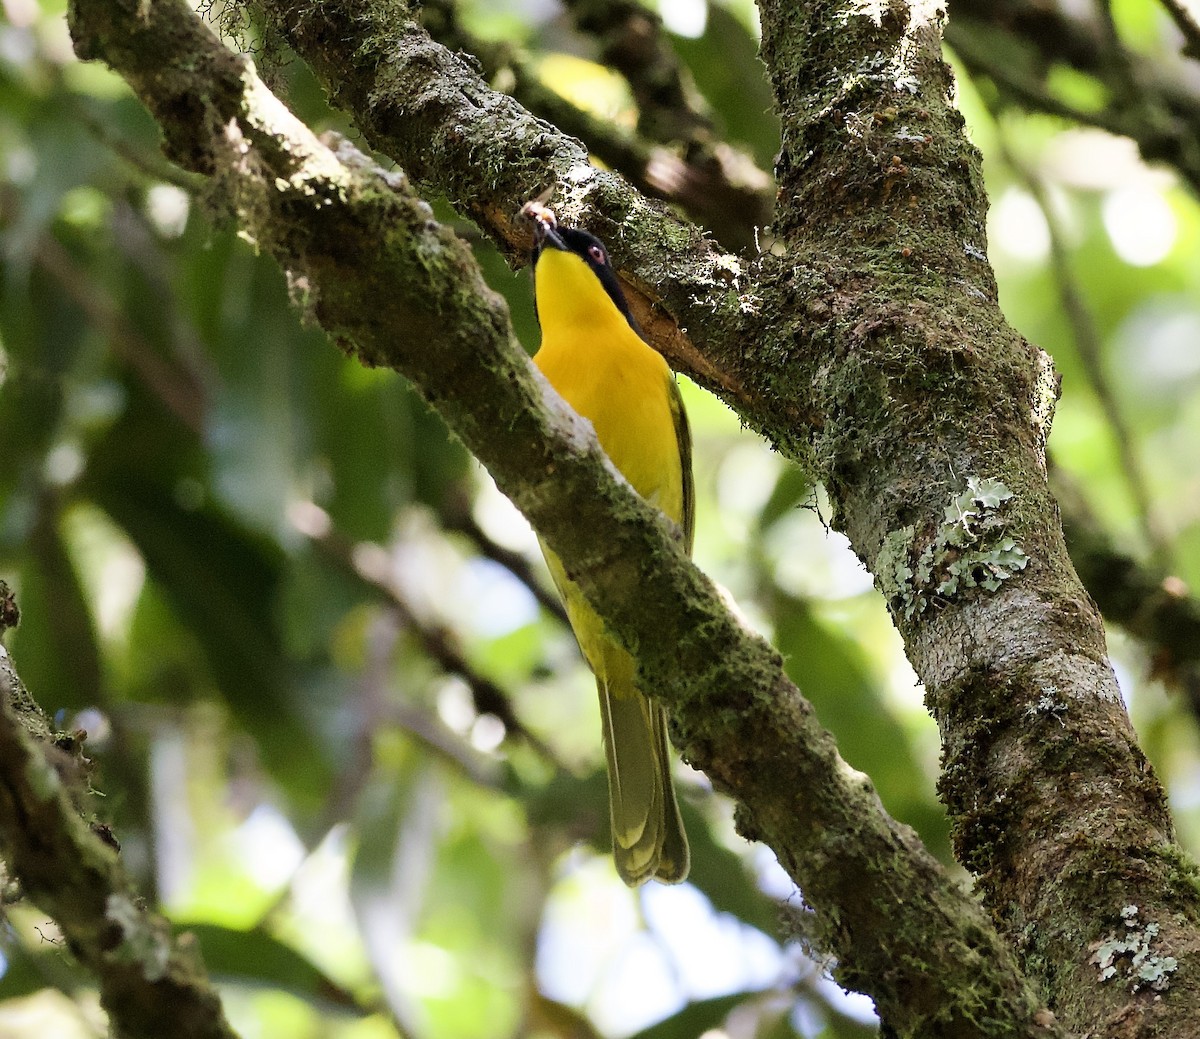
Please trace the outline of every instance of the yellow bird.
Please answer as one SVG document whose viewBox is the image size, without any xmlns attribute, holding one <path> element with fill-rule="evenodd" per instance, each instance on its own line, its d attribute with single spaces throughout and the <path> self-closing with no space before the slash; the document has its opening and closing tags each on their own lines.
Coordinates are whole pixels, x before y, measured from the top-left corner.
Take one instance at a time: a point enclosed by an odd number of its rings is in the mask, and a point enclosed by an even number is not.
<svg viewBox="0 0 1200 1039">
<path fill-rule="evenodd" d="M 535 302 L 543 340 L 533 361 L 561 396 L 594 426 L 600 445 L 636 491 L 681 527 L 689 553 L 693 542 L 694 506 L 690 434 L 678 387 L 666 362 L 640 336 L 602 242 L 586 232 L 559 225 L 552 211 L 532 202 L 523 211 L 535 220 Z M 689 851 L 671 779 L 665 711 L 635 687 L 633 659 L 612 637 L 554 554 L 542 544 L 544 555 L 581 650 L 597 679 L 609 780 L 611 828 L 616 869 L 627 885 L 636 886 L 653 877 L 668 884 L 683 881 L 689 870 Z"/>
</svg>

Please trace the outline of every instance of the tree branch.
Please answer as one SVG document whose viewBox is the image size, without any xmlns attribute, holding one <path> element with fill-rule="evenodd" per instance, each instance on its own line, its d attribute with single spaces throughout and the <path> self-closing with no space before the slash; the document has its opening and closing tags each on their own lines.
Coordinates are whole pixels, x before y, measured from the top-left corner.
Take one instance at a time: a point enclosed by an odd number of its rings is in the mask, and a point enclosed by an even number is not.
<svg viewBox="0 0 1200 1039">
<path fill-rule="evenodd" d="M 1056 385 L 1048 359 L 1004 323 L 983 248 L 986 205 L 978 154 L 964 140 L 933 5 L 884 4 L 874 17 L 851 2 L 792 4 L 762 1 L 763 55 L 772 76 L 783 133 L 776 229 L 788 254 L 758 284 L 775 277 L 768 350 L 788 344 L 793 391 L 811 396 L 825 421 L 813 433 L 814 454 L 835 509 L 833 518 L 883 590 L 942 735 L 944 771 L 939 789 L 952 819 L 957 858 L 977 875 L 979 892 L 1066 1028 L 1116 1036 L 1197 1027 L 1193 997 L 1181 996 L 1173 1008 L 1138 996 L 1138 981 L 1104 986 L 1093 950 L 1122 925 L 1122 907 L 1137 905 L 1170 964 L 1196 963 L 1200 942 L 1194 866 L 1175 844 L 1163 792 L 1137 745 L 1107 658 L 1101 619 L 1072 569 L 1047 483 L 1043 448 Z M 1162 981 L 1177 989 L 1193 985 L 1182 972 Z M 816 331 L 807 317 L 818 308 L 827 318 Z"/>
<path fill-rule="evenodd" d="M 1200 61 L 1200 25 L 1197 21 L 1195 14 L 1179 0 L 1161 0 L 1184 39 L 1183 53 L 1190 58 Z"/>
<path fill-rule="evenodd" d="M 191 1039 L 237 1039 L 224 1017 L 218 996 L 205 975 L 196 943 L 186 935 L 175 939 L 166 920 L 146 911 L 122 868 L 109 838 L 85 823 L 73 798 L 87 781 L 79 773 L 80 760 L 51 741 L 49 725 L 34 705 L 5 652 L 0 646 L 0 850 L 28 897 L 56 919 L 74 955 L 98 978 L 101 1003 L 109 1015 L 114 1034 L 122 1039 L 159 1039 L 166 1034 Z"/>
<path fill-rule="evenodd" d="M 520 203 L 556 184 L 555 211 L 568 222 L 587 225 L 608 242 L 643 333 L 677 368 L 725 400 L 773 443 L 801 448 L 794 440 L 800 405 L 775 393 L 748 391 L 746 382 L 760 366 L 741 346 L 742 317 L 750 302 L 739 295 L 744 266 L 736 258 L 720 252 L 698 229 L 650 203 L 621 179 L 592 168 L 581 145 L 523 110 L 511 97 L 492 91 L 468 62 L 435 44 L 419 24 L 413 7 L 401 0 L 332 0 L 319 6 L 294 4 L 293 0 L 261 0 L 267 21 L 314 70 L 335 103 L 353 113 L 356 125 L 373 148 L 394 158 L 418 186 L 428 186 L 473 220 L 509 255 L 527 256 L 531 233 L 515 220 Z M 346 25 L 358 26 L 360 35 L 343 31 Z"/>
<path fill-rule="evenodd" d="M 447 674 L 458 676 L 469 689 L 476 713 L 491 715 L 502 723 L 508 736 L 522 740 L 548 762 L 561 769 L 562 764 L 551 749 L 517 717 L 509 693 L 473 667 L 463 654 L 456 634 L 445 626 L 420 617 L 392 572 L 383 549 L 375 545 L 354 545 L 340 532 L 332 527 L 329 516 L 315 504 L 303 503 L 293 507 L 291 514 L 294 527 L 310 539 L 326 558 L 344 572 L 353 575 L 384 598 L 402 627 L 412 632 L 420 642 L 427 656 Z M 485 783 L 480 766 L 472 764 L 461 766 L 476 782 Z M 405 718 L 415 718 L 410 712 L 402 712 Z M 409 721 L 405 727 L 415 728 L 415 721 Z M 355 550 L 363 548 L 376 550 L 368 553 Z"/>
<path fill-rule="evenodd" d="M 946 39 L 973 73 L 989 77 L 1005 92 L 1031 107 L 1133 139 L 1146 161 L 1163 161 L 1173 166 L 1194 191 L 1200 191 L 1200 90 L 1188 78 L 1173 71 L 1166 62 L 1152 60 L 1129 50 L 1104 23 L 1061 5 L 1029 0 L 953 0 Z M 1094 77 L 1108 95 L 1095 109 L 1072 107 L 1054 95 L 1047 82 L 1048 72 L 1058 62 Z M 1194 45 L 1177 19 L 1185 36 L 1185 54 Z M 1172 15 L 1176 15 L 1174 0 L 1163 0 Z"/>
<path fill-rule="evenodd" d="M 651 140 L 663 143 L 678 141 L 701 144 L 711 139 L 713 127 L 703 102 L 664 35 L 661 18 L 633 0 L 565 0 L 565 5 L 579 30 L 595 37 L 604 63 L 619 71 L 629 84 L 638 108 L 638 127 L 641 134 Z"/>
<path fill-rule="evenodd" d="M 682 153 L 588 114 L 542 84 L 535 72 L 509 45 L 490 43 L 474 37 L 461 25 L 455 4 L 449 0 L 431 0 L 422 6 L 422 23 L 437 41 L 453 50 L 463 50 L 479 58 L 488 81 L 512 79 L 511 96 L 532 113 L 550 121 L 558 129 L 583 141 L 605 164 L 623 174 L 640 192 L 677 204 L 730 248 L 746 248 L 754 242 L 755 230 L 768 224 L 774 201 L 773 181 L 748 155 L 710 137 Z M 648 19 L 653 17 L 643 9 L 638 9 Z"/>
<path fill-rule="evenodd" d="M 731 616 L 713 587 L 686 558 L 655 510 L 632 493 L 602 455 L 589 428 L 548 389 L 511 335 L 502 306 L 484 285 L 465 247 L 436 222 L 402 176 L 382 174 L 343 142 L 334 150 L 318 142 L 273 99 L 245 62 L 226 51 L 180 0 L 135 4 L 77 0 L 71 7 L 72 31 L 81 55 L 104 58 L 120 71 L 161 121 L 171 151 L 192 168 L 210 173 L 247 232 L 280 260 L 310 311 L 341 345 L 369 363 L 394 366 L 413 382 L 537 528 L 626 644 L 636 650 L 642 676 L 675 710 L 674 736 L 688 758 L 741 800 L 743 828 L 771 843 L 818 913 L 818 938 L 839 957 L 839 975 L 874 995 L 882 1012 L 901 1032 L 932 1037 L 1048 1034 L 1035 1021 L 1039 1006 L 975 902 L 944 874 L 911 832 L 886 816 L 867 780 L 842 762 L 770 647 Z M 448 158 L 441 145 L 455 133 L 440 121 L 459 105 L 436 76 L 448 69 L 463 90 L 462 72 L 408 24 L 392 21 L 386 47 L 365 23 L 368 55 L 402 67 L 405 55 L 420 54 L 424 72 L 409 83 L 417 98 L 443 97 L 421 128 L 434 158 L 421 167 L 426 178 Z M 472 105 L 499 118 L 489 137 L 503 150 L 507 134 L 528 126 L 527 116 L 471 87 Z M 645 207 L 614 179 L 589 171 L 576 178 L 599 195 L 625 201 L 627 214 Z M 511 229 L 511 217 L 478 198 L 467 206 Z M 514 187 L 519 184 L 482 154 L 478 160 Z M 546 152 L 568 149 L 543 128 Z"/>
</svg>

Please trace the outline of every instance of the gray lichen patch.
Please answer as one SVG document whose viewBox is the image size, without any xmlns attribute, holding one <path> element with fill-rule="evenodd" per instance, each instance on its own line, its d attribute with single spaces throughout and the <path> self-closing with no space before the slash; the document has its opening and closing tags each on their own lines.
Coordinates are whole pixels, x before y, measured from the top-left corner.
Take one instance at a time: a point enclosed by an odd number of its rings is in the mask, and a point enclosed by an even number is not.
<svg viewBox="0 0 1200 1039">
<path fill-rule="evenodd" d="M 1051 718 L 1058 721 L 1061 727 L 1066 725 L 1064 719 L 1070 708 L 1062 699 L 1056 686 L 1050 683 L 1043 687 L 1041 696 L 1024 710 L 1024 716 L 1028 719 L 1035 719 L 1039 717 Z"/>
<path fill-rule="evenodd" d="M 945 508 L 943 518 L 931 540 L 917 553 L 917 529 L 911 525 L 892 532 L 885 538 L 875 569 L 878 583 L 894 613 L 910 621 L 933 602 L 946 603 L 965 590 L 975 588 L 995 593 L 1004 581 L 1028 566 L 1028 556 L 1014 538 L 1006 533 L 1005 504 L 1014 495 L 1004 483 L 971 475 Z"/>
<path fill-rule="evenodd" d="M 118 960 L 139 965 L 146 980 L 150 982 L 158 981 L 166 976 L 170 964 L 171 948 L 169 936 L 162 930 L 124 893 L 114 892 L 107 897 L 104 916 L 119 929 L 121 940 L 112 954 Z"/>
<path fill-rule="evenodd" d="M 1101 983 L 1120 976 L 1129 983 L 1131 993 L 1147 988 L 1157 992 L 1166 991 L 1170 985 L 1170 976 L 1179 966 L 1175 957 L 1160 955 L 1150 948 L 1159 933 L 1159 924 L 1151 922 L 1142 924 L 1139 919 L 1139 908 L 1135 905 L 1128 905 L 1120 910 L 1126 933 L 1122 936 L 1112 935 L 1097 945 L 1089 962 L 1098 968 Z"/>
</svg>

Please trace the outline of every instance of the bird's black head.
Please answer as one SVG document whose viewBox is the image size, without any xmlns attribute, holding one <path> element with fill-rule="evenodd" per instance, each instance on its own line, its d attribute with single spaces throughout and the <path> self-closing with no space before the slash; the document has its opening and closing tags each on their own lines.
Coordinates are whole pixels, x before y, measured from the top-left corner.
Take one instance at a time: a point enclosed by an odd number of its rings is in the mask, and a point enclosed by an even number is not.
<svg viewBox="0 0 1200 1039">
<path fill-rule="evenodd" d="M 535 219 L 534 233 L 535 241 L 533 260 L 535 265 L 545 249 L 554 249 L 575 254 L 581 258 L 594 273 L 610 298 L 635 331 L 641 332 L 633 317 L 609 258 L 607 248 L 599 239 L 585 231 L 564 226 L 554 221 L 539 217 Z"/>
</svg>

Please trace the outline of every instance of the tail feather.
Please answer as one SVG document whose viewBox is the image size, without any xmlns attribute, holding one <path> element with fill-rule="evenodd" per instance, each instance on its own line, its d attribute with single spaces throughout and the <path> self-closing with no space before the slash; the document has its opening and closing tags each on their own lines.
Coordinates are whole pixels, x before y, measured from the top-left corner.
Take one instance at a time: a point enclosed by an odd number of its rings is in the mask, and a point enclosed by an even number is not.
<svg viewBox="0 0 1200 1039">
<path fill-rule="evenodd" d="M 686 879 L 690 868 L 690 851 L 680 812 L 670 771 L 672 758 L 667 735 L 667 714 L 664 708 L 656 704 L 650 704 L 656 718 L 656 746 L 663 773 L 662 794 L 663 831 L 658 864 L 655 875 L 661 881 L 668 883 L 679 883 Z"/>
<path fill-rule="evenodd" d="M 665 711 L 628 684 L 600 678 L 598 682 L 608 768 L 614 860 L 622 879 L 633 887 L 652 877 L 665 882 L 682 882 L 689 868 L 689 851 L 671 781 Z"/>
<path fill-rule="evenodd" d="M 690 863 L 689 849 L 671 778 L 671 759 L 667 742 L 665 710 L 642 695 L 634 684 L 634 663 L 632 657 L 606 634 L 603 623 L 565 573 L 559 558 L 542 545 L 551 575 L 562 599 L 581 650 L 597 678 L 610 792 L 610 814 L 615 862 L 621 878 L 632 887 L 654 877 L 666 883 L 678 883 L 686 878 Z"/>
</svg>

